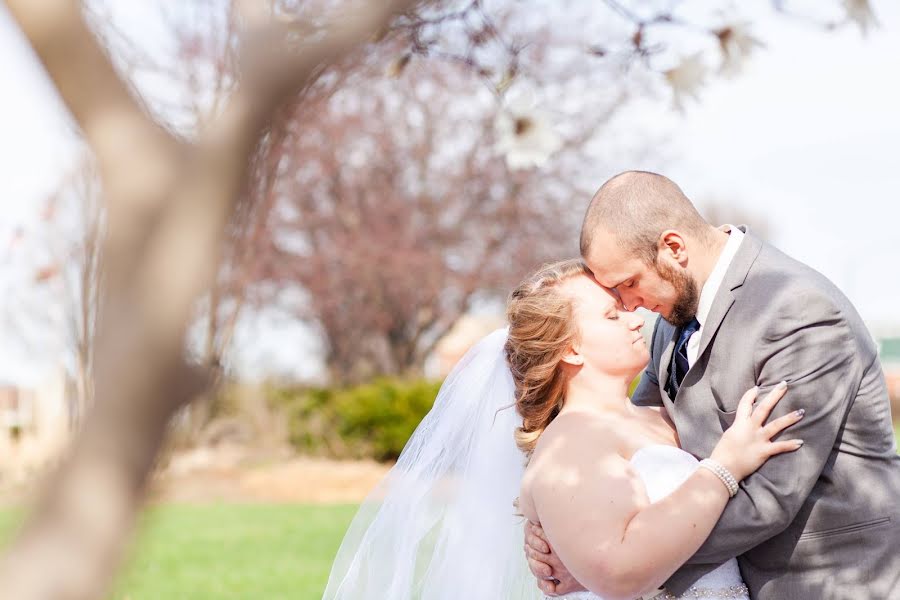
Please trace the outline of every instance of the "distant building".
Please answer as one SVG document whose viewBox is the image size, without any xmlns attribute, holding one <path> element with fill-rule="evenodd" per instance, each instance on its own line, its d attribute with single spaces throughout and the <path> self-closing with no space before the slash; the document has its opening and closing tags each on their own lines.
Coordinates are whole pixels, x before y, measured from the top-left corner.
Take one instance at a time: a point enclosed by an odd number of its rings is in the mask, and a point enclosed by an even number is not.
<svg viewBox="0 0 900 600">
<path fill-rule="evenodd" d="M 436 379 L 442 379 L 447 376 L 452 368 L 475 343 L 497 328 L 506 326 L 505 318 L 501 315 L 464 315 L 437 344 L 434 351 L 425 364 L 425 376 Z"/>
<path fill-rule="evenodd" d="M 56 460 L 69 440 L 70 431 L 69 406 L 74 393 L 74 387 L 64 369 L 58 369 L 37 386 L 25 387 L 8 384 L 0 384 L 0 480 L 21 480 L 35 473 Z"/>
</svg>

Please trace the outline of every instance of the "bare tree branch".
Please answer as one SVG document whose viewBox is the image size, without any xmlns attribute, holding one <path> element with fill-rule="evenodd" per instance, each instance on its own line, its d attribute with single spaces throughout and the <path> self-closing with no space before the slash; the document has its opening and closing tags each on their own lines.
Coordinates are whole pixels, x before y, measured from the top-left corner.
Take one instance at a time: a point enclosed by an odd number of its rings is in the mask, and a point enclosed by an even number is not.
<svg viewBox="0 0 900 600">
<path fill-rule="evenodd" d="M 152 467 L 171 415 L 204 387 L 206 377 L 184 361 L 185 333 L 195 301 L 213 282 L 217 253 L 231 209 L 245 184 L 250 154 L 275 109 L 314 77 L 323 64 L 338 59 L 385 25 L 394 13 L 412 4 L 408 1 L 379 2 L 327 27 L 328 34 L 299 48 L 281 28 L 259 28 L 246 43 L 239 87 L 225 108 L 193 145 L 175 140 L 141 109 L 84 23 L 78 2 L 61 0 L 8 2 L 10 11 L 28 37 L 96 156 L 104 186 L 108 224 L 103 253 L 107 276 L 97 341 L 96 401 L 62 468 L 50 481 L 35 512 L 0 563 L 1 597 L 18 600 L 88 600 L 102 597 L 118 565 L 142 497 L 145 480 Z"/>
</svg>

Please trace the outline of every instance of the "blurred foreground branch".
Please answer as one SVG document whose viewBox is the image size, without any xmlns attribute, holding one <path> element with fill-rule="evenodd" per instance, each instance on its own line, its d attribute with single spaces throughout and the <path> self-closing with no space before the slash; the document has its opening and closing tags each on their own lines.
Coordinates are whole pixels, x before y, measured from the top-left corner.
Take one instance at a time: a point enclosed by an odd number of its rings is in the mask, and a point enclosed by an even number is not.
<svg viewBox="0 0 900 600">
<path fill-rule="evenodd" d="M 34 513 L 0 564 L 1 598 L 20 600 L 77 600 L 102 598 L 117 568 L 169 420 L 175 411 L 203 389 L 207 376 L 184 360 L 185 333 L 196 301 L 212 283 L 226 223 L 246 182 L 250 156 L 277 107 L 311 81 L 325 64 L 333 62 L 386 26 L 393 15 L 413 3 L 409 0 L 373 3 L 333 23 L 311 43 L 299 40 L 286 27 L 259 23 L 246 31 L 240 58 L 239 85 L 218 117 L 207 124 L 194 144 L 176 139 L 151 119 L 131 94 L 83 20 L 80 4 L 70 0 L 11 0 L 8 7 L 41 60 L 95 155 L 103 186 L 108 222 L 103 252 L 105 277 L 96 348 L 95 403 L 61 470 L 51 479 Z"/>
</svg>

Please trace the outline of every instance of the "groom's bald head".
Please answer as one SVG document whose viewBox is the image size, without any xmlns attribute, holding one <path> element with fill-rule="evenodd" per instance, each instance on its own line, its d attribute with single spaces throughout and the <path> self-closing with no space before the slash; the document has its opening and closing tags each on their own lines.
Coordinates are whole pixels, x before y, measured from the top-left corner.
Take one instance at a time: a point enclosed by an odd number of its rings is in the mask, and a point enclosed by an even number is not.
<svg viewBox="0 0 900 600">
<path fill-rule="evenodd" d="M 628 253 L 640 258 L 649 266 L 656 262 L 658 243 L 662 232 L 670 228 L 705 241 L 711 227 L 700 215 L 690 201 L 673 181 L 659 174 L 643 171 L 626 171 L 611 178 L 600 188 L 591 201 L 584 219 L 580 240 L 581 256 L 587 259 L 597 236 L 614 236 Z"/>
</svg>

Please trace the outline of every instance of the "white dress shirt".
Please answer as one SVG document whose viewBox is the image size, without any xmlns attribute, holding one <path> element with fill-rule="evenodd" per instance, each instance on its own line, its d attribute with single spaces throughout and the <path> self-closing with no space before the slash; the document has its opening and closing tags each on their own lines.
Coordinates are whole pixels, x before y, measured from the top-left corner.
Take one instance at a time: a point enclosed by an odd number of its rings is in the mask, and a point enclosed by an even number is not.
<svg viewBox="0 0 900 600">
<path fill-rule="evenodd" d="M 701 291 L 696 317 L 701 327 L 690 337 L 687 343 L 687 355 L 689 367 L 693 365 L 697 358 L 704 325 L 707 319 L 714 300 L 729 267 L 742 242 L 745 233 L 733 225 L 727 225 L 723 228 L 730 233 L 729 238 L 708 278 Z"/>
</svg>

